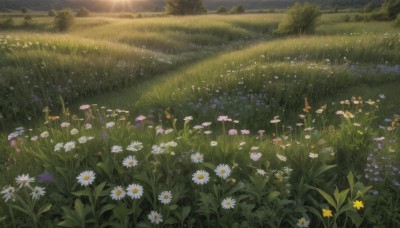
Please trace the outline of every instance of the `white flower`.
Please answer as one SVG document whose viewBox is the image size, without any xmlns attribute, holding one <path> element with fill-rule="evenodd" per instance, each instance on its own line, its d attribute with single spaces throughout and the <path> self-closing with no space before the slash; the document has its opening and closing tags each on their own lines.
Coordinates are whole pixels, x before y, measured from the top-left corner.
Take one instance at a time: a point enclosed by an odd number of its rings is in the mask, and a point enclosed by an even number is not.
<svg viewBox="0 0 400 228">
<path fill-rule="evenodd" d="M 64 144 L 62 143 L 57 143 L 54 147 L 54 152 L 57 152 L 61 150 L 62 147 L 63 149 Z"/>
<path fill-rule="evenodd" d="M 193 174 L 193 178 L 192 179 L 196 184 L 201 185 L 206 184 L 209 180 L 209 173 L 203 170 L 199 170 L 197 171 Z"/>
<path fill-rule="evenodd" d="M 198 130 L 203 129 L 201 128 L 205 128 L 201 125 L 197 125 L 193 127 L 193 129 Z"/>
<path fill-rule="evenodd" d="M 166 142 L 165 147 L 169 148 L 167 147 L 176 147 L 177 145 L 177 143 L 173 141 L 171 141 L 167 143 Z"/>
<path fill-rule="evenodd" d="M 85 129 L 92 129 L 92 125 L 88 123 L 85 125 Z"/>
<path fill-rule="evenodd" d="M 258 161 L 262 156 L 263 155 L 259 152 L 251 152 L 250 155 L 250 159 L 254 161 Z"/>
<path fill-rule="evenodd" d="M 311 220 L 307 220 L 303 217 L 299 219 L 298 220 L 298 221 L 296 225 L 299 227 L 305 228 L 309 227 L 310 221 Z"/>
<path fill-rule="evenodd" d="M 153 145 L 152 148 L 151 154 L 152 153 L 155 155 L 163 154 L 165 151 L 163 148 L 156 145 Z"/>
<path fill-rule="evenodd" d="M 70 142 L 65 143 L 64 148 L 65 152 L 68 152 L 75 148 L 75 143 L 74 141 L 70 141 Z"/>
<path fill-rule="evenodd" d="M 213 123 L 211 122 L 205 122 L 201 124 L 203 125 L 202 126 L 206 127 L 211 125 Z"/>
<path fill-rule="evenodd" d="M 114 145 L 111 149 L 111 153 L 119 153 L 123 151 L 123 150 L 122 146 L 116 145 Z"/>
<path fill-rule="evenodd" d="M 246 135 L 250 134 L 250 130 L 244 129 L 240 131 L 242 135 Z"/>
<path fill-rule="evenodd" d="M 16 191 L 14 187 L 10 186 L 6 187 L 3 187 L 3 190 L 1 192 L 3 195 L 3 197 L 6 203 L 9 199 L 14 200 L 15 194 L 14 196 L 15 191 Z"/>
<path fill-rule="evenodd" d="M 217 121 L 223 122 L 228 121 L 232 121 L 232 119 L 231 119 L 227 116 L 219 116 L 217 119 Z"/>
<path fill-rule="evenodd" d="M 90 108 L 90 105 L 86 104 L 82 105 L 81 105 L 79 109 L 82 110 L 86 110 Z"/>
<path fill-rule="evenodd" d="M 260 149 L 258 148 L 260 147 L 252 146 L 250 150 L 253 151 Z"/>
<path fill-rule="evenodd" d="M 241 147 L 247 144 L 246 143 L 246 142 L 243 141 L 239 143 L 239 147 Z"/>
<path fill-rule="evenodd" d="M 273 120 L 270 121 L 270 123 L 276 124 L 280 122 L 282 120 L 279 120 L 279 116 L 275 116 Z"/>
<path fill-rule="evenodd" d="M 128 167 L 126 168 L 135 167 L 138 163 L 138 161 L 137 161 L 135 156 L 130 156 L 126 157 L 123 161 L 123 166 Z"/>
<path fill-rule="evenodd" d="M 219 165 L 218 165 L 214 171 L 215 171 L 216 175 L 222 178 L 223 179 L 227 179 L 229 176 L 231 172 L 231 170 L 229 166 L 225 164 L 221 164 Z"/>
<path fill-rule="evenodd" d="M 204 131 L 204 134 L 209 135 L 213 132 L 211 131 L 207 130 L 209 131 Z"/>
<path fill-rule="evenodd" d="M 124 189 L 120 186 L 115 187 L 111 192 L 111 195 L 110 195 L 113 200 L 120 200 L 125 197 L 126 193 Z"/>
<path fill-rule="evenodd" d="M 165 204 L 169 204 L 170 203 L 172 199 L 172 195 L 171 191 L 164 191 L 163 192 L 162 191 L 158 197 L 158 198 L 161 202 L 161 203 Z"/>
<path fill-rule="evenodd" d="M 266 171 L 265 171 L 262 169 L 257 169 L 257 174 L 262 175 L 260 176 L 265 176 L 267 174 Z"/>
<path fill-rule="evenodd" d="M 221 204 L 222 208 L 227 209 L 233 209 L 235 207 L 236 201 L 236 200 L 230 197 L 228 197 L 224 199 Z"/>
<path fill-rule="evenodd" d="M 75 135 L 79 133 L 78 129 L 74 128 L 70 131 L 71 136 L 72 135 Z"/>
<path fill-rule="evenodd" d="M 49 136 L 49 132 L 47 131 L 45 131 L 41 133 L 40 136 L 42 138 L 47 138 Z"/>
<path fill-rule="evenodd" d="M 115 126 L 115 122 L 110 122 L 106 123 L 106 128 L 110 128 Z"/>
<path fill-rule="evenodd" d="M 143 194 L 143 187 L 141 185 L 137 184 L 132 184 L 128 186 L 126 191 L 128 196 L 129 196 L 133 199 L 140 199 Z"/>
<path fill-rule="evenodd" d="M 286 156 L 278 154 L 276 155 L 278 159 L 285 162 L 287 160 Z"/>
<path fill-rule="evenodd" d="M 235 129 L 231 129 L 228 131 L 228 135 L 237 135 L 238 133 L 239 132 Z"/>
<path fill-rule="evenodd" d="M 166 135 L 174 132 L 174 129 L 170 129 L 172 128 L 166 130 L 165 129 L 164 134 L 166 134 Z"/>
<path fill-rule="evenodd" d="M 139 151 L 143 149 L 143 144 L 141 142 L 137 141 L 132 141 L 130 145 L 127 146 L 126 150 L 130 151 L 135 152 Z"/>
<path fill-rule="evenodd" d="M 25 174 L 21 175 L 16 178 L 15 179 L 17 184 L 19 184 L 19 188 L 23 187 L 24 186 L 29 186 L 31 182 L 32 182 L 36 179 L 34 177 L 30 178 L 28 174 Z"/>
<path fill-rule="evenodd" d="M 80 174 L 80 175 L 76 177 L 79 183 L 83 186 L 87 186 L 93 183 L 95 179 L 95 173 L 92 171 L 88 170 L 86 171 L 85 171 L 81 173 Z"/>
<path fill-rule="evenodd" d="M 35 141 L 38 140 L 38 136 L 32 136 L 31 139 L 31 141 Z"/>
<path fill-rule="evenodd" d="M 212 141 L 211 140 L 210 145 L 214 147 L 218 145 L 218 142 L 216 141 Z"/>
<path fill-rule="evenodd" d="M 192 116 L 186 116 L 184 119 L 185 122 L 188 122 L 194 119 L 193 118 Z"/>
<path fill-rule="evenodd" d="M 310 152 L 309 155 L 309 157 L 313 159 L 318 158 L 318 154 Z"/>
<path fill-rule="evenodd" d="M 88 140 L 89 139 L 85 136 L 81 136 L 83 137 L 78 138 L 78 142 L 81 144 L 83 144 L 87 142 Z"/>
<path fill-rule="evenodd" d="M 195 152 L 197 153 L 191 155 L 191 159 L 193 163 L 198 163 L 203 162 L 204 158 L 204 155 L 198 152 Z"/>
<path fill-rule="evenodd" d="M 59 125 L 63 128 L 65 128 L 70 126 L 70 123 L 68 122 L 63 122 Z"/>
<path fill-rule="evenodd" d="M 45 195 L 45 188 L 39 187 L 37 186 L 33 188 L 31 193 L 29 194 L 31 195 L 33 200 L 38 200 L 40 197 Z"/>
<path fill-rule="evenodd" d="M 305 139 L 310 139 L 312 137 L 309 135 L 305 135 L 305 137 L 304 135 Z"/>
<path fill-rule="evenodd" d="M 148 216 L 148 217 L 151 222 L 151 223 L 155 224 L 159 224 L 159 223 L 163 222 L 163 219 L 161 214 L 155 211 L 151 211 L 151 212 Z"/>
</svg>

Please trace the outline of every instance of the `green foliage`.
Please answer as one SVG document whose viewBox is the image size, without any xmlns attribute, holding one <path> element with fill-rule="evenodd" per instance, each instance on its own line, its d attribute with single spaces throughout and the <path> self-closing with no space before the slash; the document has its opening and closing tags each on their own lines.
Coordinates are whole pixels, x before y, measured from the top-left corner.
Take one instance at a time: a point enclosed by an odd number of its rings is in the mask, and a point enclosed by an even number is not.
<svg viewBox="0 0 400 228">
<path fill-rule="evenodd" d="M 375 8 L 375 3 L 371 1 L 372 2 L 370 2 L 366 5 L 365 6 L 363 9 L 364 14 L 365 13 L 369 13 L 372 12 Z"/>
<path fill-rule="evenodd" d="M 76 17 L 88 17 L 90 13 L 88 9 L 84 7 L 81 7 L 76 14 Z"/>
<path fill-rule="evenodd" d="M 277 34 L 304 34 L 311 33 L 314 31 L 317 18 L 322 14 L 318 6 L 307 2 L 303 4 L 297 2 L 293 7 L 289 8 L 285 17 L 281 22 L 278 27 L 278 29 L 274 32 Z"/>
<path fill-rule="evenodd" d="M 400 11 L 400 0 L 386 0 L 382 5 L 381 10 L 386 16 L 387 14 L 388 19 L 391 20 L 395 19 L 398 13 L 399 15 Z"/>
<path fill-rule="evenodd" d="M 198 14 L 202 14 L 206 12 L 206 8 L 205 8 L 202 0 L 167 0 L 166 3 L 165 10 L 167 14 L 176 15 L 187 15 Z"/>
<path fill-rule="evenodd" d="M 27 13 L 28 11 L 29 10 L 25 7 L 22 7 L 21 9 L 21 13 Z"/>
<path fill-rule="evenodd" d="M 57 15 L 57 11 L 55 9 L 51 9 L 50 11 L 49 9 L 48 16 L 53 17 L 55 17 Z"/>
<path fill-rule="evenodd" d="M 56 30 L 59 31 L 63 31 L 61 32 L 67 31 L 71 28 L 74 23 L 74 16 L 71 10 L 67 9 L 63 9 L 63 10 L 58 11 L 54 21 L 55 27 Z"/>
<path fill-rule="evenodd" d="M 394 24 L 398 26 L 400 25 L 400 13 L 399 13 L 394 21 Z"/>
<path fill-rule="evenodd" d="M 229 12 L 231 14 L 240 14 L 245 13 L 245 10 L 243 6 L 241 5 L 233 5 Z"/>
<path fill-rule="evenodd" d="M 216 13 L 220 14 L 224 14 L 228 12 L 227 10 L 224 6 L 220 6 L 220 8 L 219 6 L 216 12 Z"/>
<path fill-rule="evenodd" d="M 31 26 L 35 24 L 35 22 L 32 17 L 31 15 L 26 15 L 24 18 L 24 25 L 27 26 Z"/>
<path fill-rule="evenodd" d="M 15 24 L 14 19 L 12 17 L 8 17 L 2 21 L 0 25 L 1 26 L 5 28 L 10 28 L 14 26 Z"/>
</svg>

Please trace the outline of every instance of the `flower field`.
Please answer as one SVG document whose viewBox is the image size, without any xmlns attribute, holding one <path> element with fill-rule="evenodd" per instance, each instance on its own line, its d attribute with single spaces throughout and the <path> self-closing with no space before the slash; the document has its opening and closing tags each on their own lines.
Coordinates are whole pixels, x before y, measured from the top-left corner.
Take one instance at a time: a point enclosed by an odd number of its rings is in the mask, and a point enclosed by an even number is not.
<svg viewBox="0 0 400 228">
<path fill-rule="evenodd" d="M 0 33 L 0 99 L 0 192 L 0 227 L 400 227 L 400 131 L 400 103 L 398 99 L 400 50 L 399 28 L 385 22 L 342 22 L 343 14 L 323 15 L 314 35 L 295 37 L 274 37 L 272 33 L 282 14 L 214 15 L 121 19 L 112 14 L 100 14 L 87 18 L 80 18 L 68 34 L 56 34 L 51 31 L 48 17 L 36 18 L 37 26 L 28 30 L 7 30 Z"/>
</svg>

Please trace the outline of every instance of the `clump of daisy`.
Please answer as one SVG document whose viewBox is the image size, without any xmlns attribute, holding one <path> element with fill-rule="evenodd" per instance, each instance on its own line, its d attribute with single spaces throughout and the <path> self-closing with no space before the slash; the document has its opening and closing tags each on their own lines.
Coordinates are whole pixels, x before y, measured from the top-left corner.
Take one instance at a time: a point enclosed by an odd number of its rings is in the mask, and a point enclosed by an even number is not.
<svg viewBox="0 0 400 228">
<path fill-rule="evenodd" d="M 151 212 L 148 216 L 148 217 L 151 222 L 151 223 L 155 224 L 159 224 L 159 223 L 163 222 L 163 219 L 161 214 L 156 211 L 151 211 Z"/>
<path fill-rule="evenodd" d="M 132 156 L 129 156 L 124 159 L 122 164 L 124 164 L 122 165 L 128 168 L 133 167 L 134 167 L 138 164 L 138 160 L 137 162 L 136 157 L 131 155 Z"/>
<path fill-rule="evenodd" d="M 111 149 L 111 153 L 119 153 L 123 151 L 123 150 L 122 146 L 116 145 L 114 145 Z"/>
<path fill-rule="evenodd" d="M 130 145 L 127 146 L 126 150 L 130 151 L 135 152 L 139 151 L 143 149 L 143 144 L 141 142 L 137 141 L 132 141 Z"/>
<path fill-rule="evenodd" d="M 161 203 L 165 204 L 169 204 L 170 203 L 172 199 L 172 195 L 171 191 L 164 191 L 163 192 L 162 191 L 158 197 L 158 198 L 161 202 Z"/>
<path fill-rule="evenodd" d="M 209 180 L 209 173 L 203 170 L 199 170 L 197 171 L 196 171 L 193 175 L 192 179 L 195 183 L 199 185 L 203 185 L 207 183 Z"/>
<path fill-rule="evenodd" d="M 228 197 L 224 199 L 221 203 L 222 208 L 227 209 L 233 209 L 235 207 L 236 201 L 236 200 L 230 197 Z"/>
<path fill-rule="evenodd" d="M 126 191 L 128 196 L 129 196 L 133 199 L 140 199 L 143 194 L 143 187 L 141 185 L 137 184 L 132 184 L 128 186 Z"/>
<path fill-rule="evenodd" d="M 115 187 L 111 192 L 111 195 L 110 195 L 113 200 L 120 200 L 124 198 L 126 194 L 125 190 L 120 186 Z"/>
<path fill-rule="evenodd" d="M 231 168 L 227 165 L 225 164 L 221 164 L 219 165 L 218 165 L 214 171 L 215 171 L 216 175 L 222 178 L 223 179 L 227 179 L 229 176 L 231 172 Z"/>
<path fill-rule="evenodd" d="M 17 184 L 19 184 L 19 188 L 26 186 L 29 186 L 30 184 L 30 183 L 34 182 L 35 178 L 33 177 L 29 177 L 29 174 L 24 174 L 17 176 L 15 179 Z"/>
<path fill-rule="evenodd" d="M 33 188 L 31 193 L 29 194 L 31 195 L 33 200 L 38 200 L 40 197 L 45 195 L 45 189 L 43 187 L 39 187 L 37 186 Z"/>
<path fill-rule="evenodd" d="M 78 181 L 78 183 L 82 185 L 83 186 L 87 186 L 93 183 L 95 179 L 95 173 L 93 171 L 89 170 L 88 170 L 81 173 L 76 177 Z"/>
<path fill-rule="evenodd" d="M 198 164 L 196 163 L 200 163 L 203 162 L 204 158 L 204 155 L 198 152 L 195 152 L 197 153 L 191 155 L 191 158 L 192 162 Z"/>
<path fill-rule="evenodd" d="M 74 149 L 76 145 L 74 141 L 70 141 L 70 142 L 65 143 L 64 147 L 63 145 L 65 152 L 68 152 Z"/>
</svg>

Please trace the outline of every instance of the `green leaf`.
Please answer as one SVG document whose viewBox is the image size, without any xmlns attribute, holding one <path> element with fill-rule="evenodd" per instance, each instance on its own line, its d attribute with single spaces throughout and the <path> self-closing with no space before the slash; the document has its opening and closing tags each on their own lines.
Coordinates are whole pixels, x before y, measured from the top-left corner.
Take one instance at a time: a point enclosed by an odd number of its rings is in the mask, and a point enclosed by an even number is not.
<svg viewBox="0 0 400 228">
<path fill-rule="evenodd" d="M 170 217 L 164 221 L 164 223 L 170 225 L 177 224 L 178 222 L 178 220 L 177 219 L 173 217 Z"/>
<path fill-rule="evenodd" d="M 349 190 L 350 189 L 345 189 L 347 190 L 344 190 L 341 192 L 340 193 L 339 199 L 337 200 L 338 208 L 341 208 L 347 197 Z"/>
<path fill-rule="evenodd" d="M 117 206 L 113 204 L 108 204 L 104 206 L 103 206 L 100 211 L 99 216 L 100 216 L 104 213 L 115 208 Z"/>
<path fill-rule="evenodd" d="M 103 190 L 106 183 L 107 182 L 103 182 L 97 186 L 94 190 L 93 195 L 95 201 L 97 201 L 98 197 L 102 195 L 103 194 L 101 194 Z"/>
<path fill-rule="evenodd" d="M 84 221 L 85 219 L 85 213 L 84 206 L 81 201 L 80 199 L 76 199 L 75 202 L 75 207 L 74 207 L 76 212 L 79 217 L 80 217 L 81 221 Z"/>
<path fill-rule="evenodd" d="M 90 195 L 90 191 L 87 187 L 86 189 L 80 191 L 74 192 L 72 194 L 78 197 L 86 196 L 89 197 Z"/>
<path fill-rule="evenodd" d="M 276 199 L 280 196 L 281 193 L 277 191 L 275 191 L 271 192 L 268 196 L 268 201 L 272 201 Z"/>
<path fill-rule="evenodd" d="M 346 212 L 348 213 L 347 214 L 351 219 L 352 223 L 357 227 L 358 227 L 362 224 L 363 220 L 363 219 L 356 211 L 350 210 Z"/>
<path fill-rule="evenodd" d="M 57 224 L 57 226 L 66 227 L 77 227 L 75 226 L 77 225 L 72 222 L 68 220 L 65 220 Z"/>
<path fill-rule="evenodd" d="M 108 168 L 108 167 L 105 163 L 101 162 L 97 163 L 96 166 L 100 168 L 107 176 L 110 180 L 111 178 L 111 174 L 109 173 L 111 173 L 109 169 Z"/>
<path fill-rule="evenodd" d="M 191 207 L 189 206 L 185 206 L 187 207 L 183 207 L 182 210 L 182 218 L 181 216 L 182 222 L 183 222 L 189 214 L 191 210 Z"/>
<path fill-rule="evenodd" d="M 128 215 L 128 210 L 126 206 L 124 205 L 120 205 L 116 207 L 113 210 L 113 215 L 118 219 L 120 223 L 124 223 L 125 219 Z"/>
<path fill-rule="evenodd" d="M 52 208 L 52 204 L 48 204 L 40 208 L 38 214 L 40 214 L 44 213 L 48 211 Z"/>
<path fill-rule="evenodd" d="M 349 183 L 350 189 L 353 189 L 354 183 L 354 177 L 352 172 L 350 171 L 347 177 Z"/>
<path fill-rule="evenodd" d="M 315 190 L 319 192 L 331 206 L 333 206 L 336 210 L 337 212 L 338 208 L 336 206 L 336 204 L 333 198 L 328 194 L 322 190 L 318 188 L 315 188 Z"/>
</svg>

